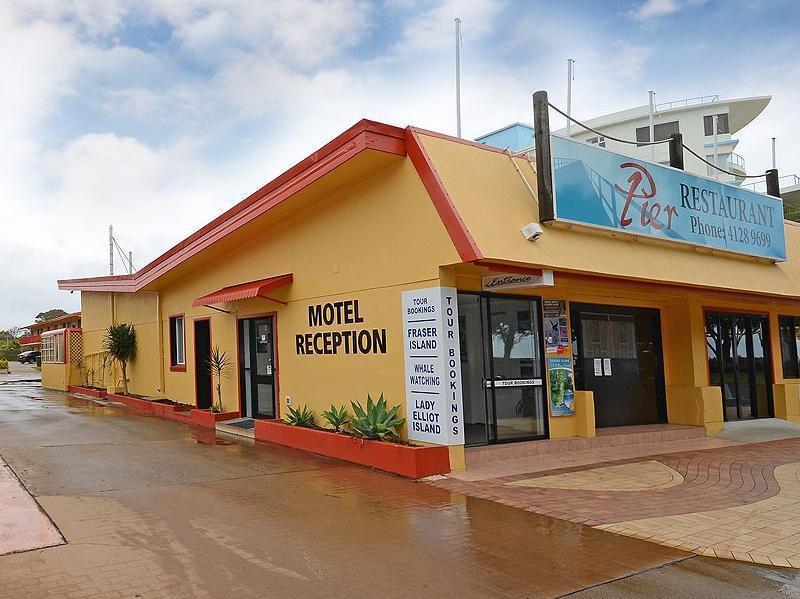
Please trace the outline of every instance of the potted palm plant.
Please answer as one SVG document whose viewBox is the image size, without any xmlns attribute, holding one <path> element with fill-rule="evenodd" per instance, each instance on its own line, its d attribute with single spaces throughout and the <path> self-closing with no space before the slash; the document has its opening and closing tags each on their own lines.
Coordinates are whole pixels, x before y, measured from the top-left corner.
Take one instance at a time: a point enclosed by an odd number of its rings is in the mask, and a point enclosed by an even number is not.
<svg viewBox="0 0 800 599">
<path fill-rule="evenodd" d="M 217 394 L 217 402 L 211 405 L 211 412 L 222 413 L 222 404 L 221 381 L 224 375 L 226 378 L 231 364 L 230 359 L 225 351 L 221 351 L 219 346 L 215 346 L 208 361 L 207 365 L 209 372 L 216 382 L 215 386 Z"/>
<path fill-rule="evenodd" d="M 126 323 L 119 323 L 121 324 L 111 325 L 106 329 L 104 337 L 104 348 L 110 360 L 118 362 L 121 366 L 122 374 L 123 389 L 124 395 L 129 395 L 127 372 L 127 365 L 131 362 L 135 361 L 137 348 L 136 331 L 134 326 Z"/>
</svg>

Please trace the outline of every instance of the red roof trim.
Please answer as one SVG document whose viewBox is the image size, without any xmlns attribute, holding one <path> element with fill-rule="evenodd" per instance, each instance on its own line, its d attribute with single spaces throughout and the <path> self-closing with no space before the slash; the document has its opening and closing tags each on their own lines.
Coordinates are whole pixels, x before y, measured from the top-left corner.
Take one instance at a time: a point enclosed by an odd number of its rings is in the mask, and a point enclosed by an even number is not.
<svg viewBox="0 0 800 599">
<path fill-rule="evenodd" d="M 265 279 L 239 284 L 223 288 L 213 293 L 198 298 L 193 301 L 192 306 L 196 307 L 257 297 L 265 297 L 265 294 L 273 290 L 291 283 L 293 279 L 293 274 L 285 274 Z"/>
<path fill-rule="evenodd" d="M 479 248 L 453 203 L 431 160 L 419 138 L 416 130 L 409 126 L 406 130 L 406 146 L 407 152 L 441 219 L 455 247 L 463 261 L 468 262 L 478 260 L 483 257 Z"/>
<path fill-rule="evenodd" d="M 127 292 L 138 291 L 184 261 L 261 215 L 322 177 L 361 152 L 368 149 L 405 156 L 405 132 L 400 128 L 363 119 L 315 152 L 179 243 L 133 275 L 58 280 L 58 288 L 66 290 Z"/>
</svg>

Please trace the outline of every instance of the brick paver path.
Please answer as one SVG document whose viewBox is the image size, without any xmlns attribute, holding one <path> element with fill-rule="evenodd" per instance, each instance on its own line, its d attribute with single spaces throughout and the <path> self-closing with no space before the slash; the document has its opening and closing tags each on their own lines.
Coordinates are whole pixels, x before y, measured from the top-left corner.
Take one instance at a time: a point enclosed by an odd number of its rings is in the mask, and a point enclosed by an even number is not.
<svg viewBox="0 0 800 599">
<path fill-rule="evenodd" d="M 643 490 L 558 488 L 530 485 L 531 479 L 584 471 L 585 467 L 469 481 L 448 478 L 432 481 L 436 486 L 533 512 L 604 529 L 703 554 L 789 566 L 800 565 L 800 483 L 795 475 L 795 466 L 800 460 L 800 438 L 655 456 L 645 459 L 625 460 L 602 466 L 629 464 L 655 460 L 678 472 L 684 479 L 680 484 Z M 728 511 L 744 506 L 753 507 L 747 513 L 759 515 L 756 529 L 744 524 L 738 530 L 734 524 L 738 513 Z M 730 547 L 737 547 L 739 555 L 734 555 Z M 799 525 L 797 529 L 786 523 L 790 521 Z M 720 545 L 726 547 L 717 552 L 713 548 Z M 777 468 L 783 473 L 776 478 Z"/>
</svg>

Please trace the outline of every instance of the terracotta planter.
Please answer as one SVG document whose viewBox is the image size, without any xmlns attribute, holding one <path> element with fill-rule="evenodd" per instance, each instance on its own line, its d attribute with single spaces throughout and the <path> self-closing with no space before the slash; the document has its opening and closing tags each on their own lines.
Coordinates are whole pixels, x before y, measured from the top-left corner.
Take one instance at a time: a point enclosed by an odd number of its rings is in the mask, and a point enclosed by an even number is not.
<svg viewBox="0 0 800 599">
<path fill-rule="evenodd" d="M 413 446 L 387 442 L 368 440 L 321 430 L 287 425 L 280 421 L 272 420 L 256 420 L 254 434 L 256 440 L 274 443 L 394 473 L 409 478 L 416 479 L 438 474 L 444 474 L 450 471 L 448 446 Z"/>
<path fill-rule="evenodd" d="M 67 390 L 71 393 L 77 393 L 88 396 L 96 398 L 105 398 L 107 394 L 105 390 L 100 390 L 92 388 L 80 386 L 76 386 L 70 385 Z"/>
<path fill-rule="evenodd" d="M 214 429 L 216 422 L 234 419 L 239 417 L 239 412 L 226 412 L 216 413 L 208 410 L 196 409 L 192 409 L 190 417 L 192 424 L 200 427 Z"/>
</svg>

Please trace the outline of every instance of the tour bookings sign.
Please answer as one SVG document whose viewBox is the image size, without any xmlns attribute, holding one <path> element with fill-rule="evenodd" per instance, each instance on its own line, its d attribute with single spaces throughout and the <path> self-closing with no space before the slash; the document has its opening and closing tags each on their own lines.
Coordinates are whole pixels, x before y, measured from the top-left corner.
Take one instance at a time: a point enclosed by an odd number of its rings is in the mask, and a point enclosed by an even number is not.
<svg viewBox="0 0 800 599">
<path fill-rule="evenodd" d="M 590 145 L 552 135 L 550 139 L 553 164 L 554 213 L 557 220 L 755 256 L 781 261 L 786 259 L 786 252 L 783 219 L 783 205 L 781 199 L 765 195 L 672 168 L 638 160 Z"/>
<path fill-rule="evenodd" d="M 459 445 L 464 443 L 462 405 L 459 332 L 456 289 L 447 287 L 431 287 L 402 293 L 404 354 L 405 366 L 408 431 L 408 439 L 445 445 Z"/>
</svg>

